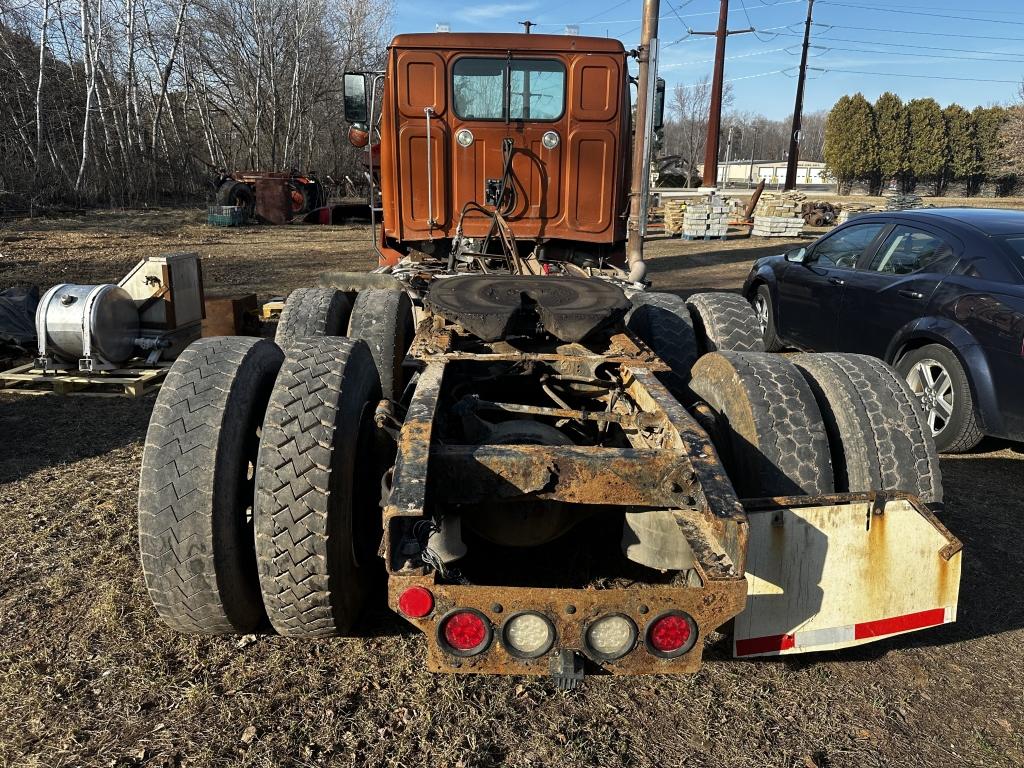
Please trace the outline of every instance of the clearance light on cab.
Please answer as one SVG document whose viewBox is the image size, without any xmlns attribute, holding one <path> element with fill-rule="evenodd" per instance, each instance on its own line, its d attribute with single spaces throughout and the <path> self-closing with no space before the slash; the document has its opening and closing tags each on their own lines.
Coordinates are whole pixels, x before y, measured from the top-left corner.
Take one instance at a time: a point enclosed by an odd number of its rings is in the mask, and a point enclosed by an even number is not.
<svg viewBox="0 0 1024 768">
<path fill-rule="evenodd" d="M 554 131 L 547 131 L 542 136 L 542 144 L 546 149 L 551 150 L 555 149 L 560 144 L 560 138 L 558 133 Z"/>
<path fill-rule="evenodd" d="M 467 148 L 473 144 L 474 140 L 474 135 L 468 128 L 462 128 L 456 132 L 455 138 L 457 143 L 463 148 Z"/>
<path fill-rule="evenodd" d="M 456 609 L 447 614 L 441 621 L 438 627 L 438 642 L 449 654 L 465 657 L 477 655 L 489 647 L 493 637 L 493 633 L 489 621 L 478 611 L 471 609 Z"/>
<path fill-rule="evenodd" d="M 403 614 L 411 618 L 423 618 L 433 611 L 434 599 L 432 593 L 424 587 L 414 586 L 403 591 L 398 600 L 398 607 Z"/>
<path fill-rule="evenodd" d="M 698 634 L 696 624 L 692 617 L 681 611 L 670 611 L 662 614 L 654 618 L 648 626 L 646 633 L 646 644 L 650 654 L 663 658 L 672 658 L 680 656 L 687 652 L 694 646 Z"/>
<path fill-rule="evenodd" d="M 532 612 L 524 612 L 512 616 L 502 625 L 501 637 L 502 643 L 510 654 L 519 658 L 536 658 L 544 655 L 551 649 L 555 640 L 555 633 L 554 626 L 548 618 L 540 614 Z"/>
<path fill-rule="evenodd" d="M 597 619 L 588 626 L 585 633 L 585 640 L 587 648 L 591 655 L 598 659 L 609 661 L 620 658 L 630 651 L 635 644 L 637 637 L 637 629 L 632 620 L 625 616 L 617 614 L 613 614 Z"/>
</svg>

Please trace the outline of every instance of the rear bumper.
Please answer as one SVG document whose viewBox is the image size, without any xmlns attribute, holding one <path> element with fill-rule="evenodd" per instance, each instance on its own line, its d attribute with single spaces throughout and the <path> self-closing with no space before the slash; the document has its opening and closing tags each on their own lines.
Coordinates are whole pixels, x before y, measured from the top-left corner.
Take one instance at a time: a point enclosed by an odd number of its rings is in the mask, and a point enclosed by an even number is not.
<svg viewBox="0 0 1024 768">
<path fill-rule="evenodd" d="M 425 633 L 428 647 L 427 666 L 433 672 L 541 675 L 549 675 L 551 659 L 562 650 L 572 650 L 588 658 L 596 668 L 611 674 L 685 674 L 697 671 L 701 665 L 704 638 L 742 611 L 748 586 L 742 578 L 709 582 L 702 587 L 639 586 L 635 588 L 606 590 L 471 586 L 434 584 L 429 577 L 392 577 L 389 586 L 389 606 L 401 615 L 398 605 L 399 595 L 410 586 L 424 586 L 434 595 L 434 609 L 426 618 L 404 618 Z M 438 635 L 438 628 L 444 616 L 458 607 L 478 610 L 492 626 L 492 639 L 488 647 L 475 656 L 459 657 L 446 651 Z M 521 611 L 539 612 L 550 620 L 555 629 L 555 641 L 550 651 L 535 659 L 521 659 L 508 651 L 502 641 L 502 624 Z M 698 627 L 698 640 L 689 651 L 675 658 L 660 658 L 650 653 L 645 644 L 646 630 L 653 619 L 668 611 L 683 611 L 693 617 Z M 627 616 L 637 627 L 637 638 L 631 649 L 620 658 L 613 661 L 602 660 L 589 650 L 583 636 L 590 623 L 600 617 L 613 614 Z"/>
</svg>

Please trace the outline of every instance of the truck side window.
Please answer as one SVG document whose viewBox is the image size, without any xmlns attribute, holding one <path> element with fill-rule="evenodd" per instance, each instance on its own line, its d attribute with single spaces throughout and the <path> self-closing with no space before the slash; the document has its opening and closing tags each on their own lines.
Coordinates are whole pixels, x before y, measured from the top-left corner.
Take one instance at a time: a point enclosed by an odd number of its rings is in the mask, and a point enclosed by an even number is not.
<svg viewBox="0 0 1024 768">
<path fill-rule="evenodd" d="M 459 117 L 466 120 L 506 120 L 504 109 L 507 102 L 509 120 L 554 121 L 564 114 L 566 71 L 562 61 L 550 59 L 459 58 L 453 66 L 454 111 Z"/>
</svg>

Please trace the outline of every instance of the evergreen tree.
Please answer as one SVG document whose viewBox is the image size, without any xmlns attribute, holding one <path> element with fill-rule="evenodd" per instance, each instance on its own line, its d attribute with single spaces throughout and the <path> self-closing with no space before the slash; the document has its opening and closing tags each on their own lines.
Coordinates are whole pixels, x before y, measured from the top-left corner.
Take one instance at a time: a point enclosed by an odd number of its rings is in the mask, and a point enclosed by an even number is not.
<svg viewBox="0 0 1024 768">
<path fill-rule="evenodd" d="M 972 115 L 974 121 L 979 157 L 979 174 L 988 181 L 994 181 L 1003 175 L 1000 145 L 1000 136 L 1003 125 L 1008 121 L 1008 114 L 1005 108 L 997 106 L 991 107 L 978 107 L 973 110 Z"/>
<path fill-rule="evenodd" d="M 887 91 L 879 97 L 874 106 L 874 110 L 878 142 L 878 162 L 881 181 L 885 183 L 893 179 L 897 180 L 901 187 L 905 185 L 910 169 L 909 161 L 910 155 L 910 128 L 908 112 L 898 95 Z"/>
<path fill-rule="evenodd" d="M 979 172 L 978 145 L 974 121 L 972 114 L 957 104 L 951 104 L 942 111 L 947 141 L 948 156 L 944 178 L 945 182 L 958 181 L 971 182 Z"/>
<path fill-rule="evenodd" d="M 824 151 L 826 168 L 840 184 L 854 180 L 872 180 L 877 173 L 877 138 L 872 107 L 862 94 L 858 93 L 851 97 L 843 96 L 831 110 L 826 121 Z"/>
<path fill-rule="evenodd" d="M 911 100 L 908 105 L 911 135 L 910 160 L 910 171 L 917 180 L 930 181 L 939 180 L 945 167 L 948 153 L 946 131 L 941 108 L 933 98 Z"/>
</svg>

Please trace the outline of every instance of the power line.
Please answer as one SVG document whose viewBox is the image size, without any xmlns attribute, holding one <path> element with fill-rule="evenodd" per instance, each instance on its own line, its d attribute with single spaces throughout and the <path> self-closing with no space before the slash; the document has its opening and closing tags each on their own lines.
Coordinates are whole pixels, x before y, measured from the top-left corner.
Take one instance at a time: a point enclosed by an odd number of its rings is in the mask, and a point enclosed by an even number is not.
<svg viewBox="0 0 1024 768">
<path fill-rule="evenodd" d="M 904 35 L 911 35 L 941 37 L 950 37 L 1018 42 L 1024 42 L 1024 38 L 1020 37 L 993 36 L 987 35 L 966 34 L 958 32 L 931 32 L 900 29 L 854 26 L 814 22 L 815 26 L 838 29 L 845 29 L 858 31 L 881 32 Z"/>
<path fill-rule="evenodd" d="M 726 56 L 724 60 L 729 61 L 780 52 L 789 52 L 793 46 L 788 47 L 768 49 L 730 56 Z M 694 60 L 676 63 L 660 66 L 658 70 L 666 70 L 698 64 L 709 63 L 714 62 L 714 59 L 706 59 L 702 60 Z"/>
<path fill-rule="evenodd" d="M 1006 24 L 1024 26 L 1024 21 L 1013 21 L 997 19 L 992 19 L 944 14 L 921 11 L 875 6 L 863 5 L 852 3 L 840 2 L 836 0 L 821 0 L 822 3 L 835 6 L 865 10 L 931 17 L 983 22 L 997 24 Z"/>
<path fill-rule="evenodd" d="M 1019 84 L 1020 80 L 1012 80 L 981 78 L 971 78 L 944 76 L 911 74 L 905 73 L 883 72 L 876 72 L 831 68 L 820 68 L 820 71 L 827 73 L 839 73 L 854 74 L 872 76 L 895 77 L 905 77 L 909 78 L 954 81 Z"/>
<path fill-rule="evenodd" d="M 946 51 L 964 53 L 973 53 L 997 55 L 1003 55 L 998 52 L 989 51 L 977 49 L 966 49 L 952 48 L 945 46 L 929 46 L 906 43 L 902 42 L 898 43 L 893 43 L 834 37 L 818 38 L 832 41 L 902 48 L 910 48 L 924 50 Z M 779 32 L 774 34 L 793 37 L 800 37 L 800 34 L 791 32 Z M 876 53 L 885 53 L 883 50 Z"/>
<path fill-rule="evenodd" d="M 965 56 L 957 56 L 923 53 L 918 53 L 899 51 L 883 51 L 858 48 L 815 45 L 814 48 L 822 48 L 828 51 L 838 51 L 868 53 L 932 59 L 976 61 L 998 63 L 1019 63 L 1024 64 L 1024 59 L 1020 58 L 1011 59 L 1001 58 L 988 58 Z"/>
</svg>

